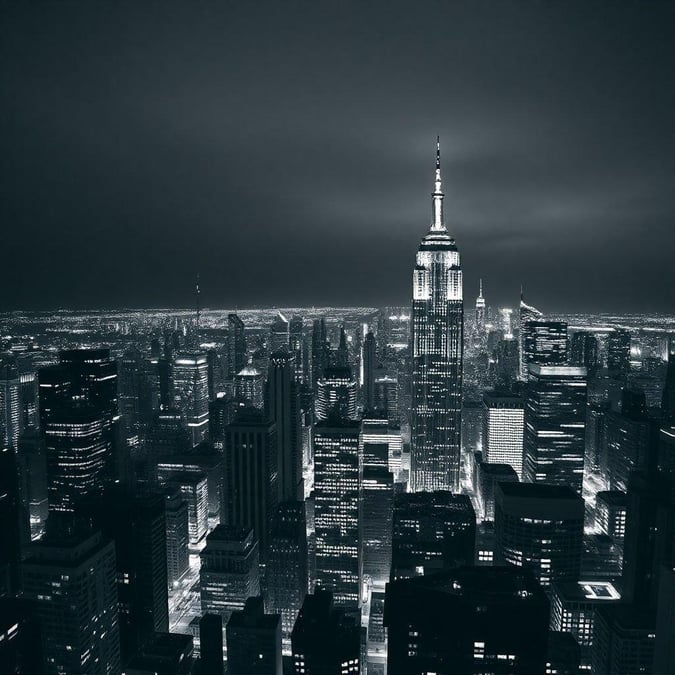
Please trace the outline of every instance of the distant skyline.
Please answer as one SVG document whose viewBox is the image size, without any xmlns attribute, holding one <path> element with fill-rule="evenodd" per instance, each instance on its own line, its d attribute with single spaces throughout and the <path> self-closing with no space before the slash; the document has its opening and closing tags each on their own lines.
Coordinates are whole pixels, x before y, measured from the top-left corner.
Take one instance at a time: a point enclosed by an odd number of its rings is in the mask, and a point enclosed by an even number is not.
<svg viewBox="0 0 675 675">
<path fill-rule="evenodd" d="M 446 222 L 462 253 L 465 305 L 472 308 L 481 276 L 489 306 L 517 305 L 521 282 L 528 301 L 546 312 L 672 312 L 675 307 L 675 125 L 671 122 L 675 103 L 675 3 L 504 2 L 401 3 L 33 2 L 0 4 L 0 232 L 0 309 L 191 307 L 195 274 L 199 271 L 204 307 L 409 305 L 414 252 L 430 224 L 436 134 L 441 134 Z"/>
</svg>

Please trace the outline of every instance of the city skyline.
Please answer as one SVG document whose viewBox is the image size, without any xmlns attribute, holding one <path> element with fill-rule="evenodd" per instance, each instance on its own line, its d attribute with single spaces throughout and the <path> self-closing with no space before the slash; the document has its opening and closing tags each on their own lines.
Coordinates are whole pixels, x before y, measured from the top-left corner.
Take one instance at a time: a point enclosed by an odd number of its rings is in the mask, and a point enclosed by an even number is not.
<svg viewBox="0 0 675 675">
<path fill-rule="evenodd" d="M 291 299 L 302 305 L 394 305 L 408 303 L 407 263 L 413 242 L 427 230 L 425 202 L 430 175 L 429 149 L 437 133 L 443 140 L 447 199 L 453 214 L 452 231 L 463 240 L 467 298 L 476 295 L 480 276 L 488 305 L 514 304 L 522 282 L 530 301 L 550 311 L 667 311 L 675 298 L 667 252 L 673 248 L 671 179 L 674 173 L 675 139 L 670 122 L 673 94 L 668 26 L 673 25 L 673 5 L 654 2 L 646 12 L 631 3 L 591 6 L 586 3 L 505 5 L 436 5 L 434 18 L 401 5 L 351 7 L 353 12 L 324 8 L 274 8 L 253 17 L 244 5 L 229 10 L 203 3 L 196 9 L 178 3 L 160 14 L 144 5 L 119 5 L 102 12 L 77 4 L 4 4 L 2 93 L 9 106 L 0 128 L 6 153 L 2 167 L 2 220 L 7 251 L 0 309 L 191 306 L 193 277 L 200 272 L 205 306 L 279 306 Z M 256 40 L 248 40 L 250 26 L 256 26 Z"/>
</svg>

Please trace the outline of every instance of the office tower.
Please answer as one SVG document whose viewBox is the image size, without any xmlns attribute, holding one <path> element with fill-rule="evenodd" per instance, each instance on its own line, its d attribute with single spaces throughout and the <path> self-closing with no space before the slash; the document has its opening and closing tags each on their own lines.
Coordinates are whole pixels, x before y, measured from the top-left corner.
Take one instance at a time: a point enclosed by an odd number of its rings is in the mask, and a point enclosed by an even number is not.
<svg viewBox="0 0 675 675">
<path fill-rule="evenodd" d="M 529 374 L 527 369 L 531 364 L 552 366 L 567 364 L 567 326 L 565 322 L 539 320 L 526 322 L 523 327 L 521 338 L 523 342 L 523 355 L 526 365 L 525 374 L 529 380 Z"/>
<path fill-rule="evenodd" d="M 376 345 L 375 335 L 370 330 L 366 335 L 363 344 L 362 354 L 363 362 L 363 404 L 366 411 L 375 410 L 375 376 L 377 364 Z"/>
<path fill-rule="evenodd" d="M 299 385 L 308 382 L 309 356 L 304 333 L 303 317 L 296 315 L 291 318 L 289 325 L 289 351 L 294 356 L 295 382 Z"/>
<path fill-rule="evenodd" d="M 675 424 L 675 354 L 669 354 L 665 381 L 663 391 L 661 405 L 661 410 L 666 422 L 671 424 Z"/>
<path fill-rule="evenodd" d="M 200 666 L 197 672 L 201 675 L 222 675 L 224 669 L 223 654 L 223 624 L 221 615 L 208 613 L 203 615 L 199 621 L 200 655 Z"/>
<path fill-rule="evenodd" d="M 227 426 L 224 451 L 225 479 L 221 512 L 221 523 L 233 526 L 253 528 L 262 561 L 266 560 L 270 530 L 279 502 L 277 439 L 276 425 L 260 411 L 254 408 L 247 408 L 242 410 L 231 424 Z"/>
<path fill-rule="evenodd" d="M 72 511 L 76 499 L 111 482 L 124 471 L 119 455 L 117 397 L 117 364 L 110 359 L 108 349 L 93 350 L 68 350 L 60 352 L 60 363 L 39 370 L 41 431 L 46 446 L 49 499 L 49 511 Z"/>
<path fill-rule="evenodd" d="M 12 675 L 44 675 L 44 669 L 39 620 L 31 603 L 23 599 L 13 598 L 0 598 L 0 672 Z"/>
<path fill-rule="evenodd" d="M 413 276 L 412 331 L 412 405 L 411 428 L 411 487 L 412 491 L 459 490 L 461 435 L 463 322 L 462 277 L 459 254 L 453 237 L 448 234 L 444 223 L 440 163 L 440 150 L 437 146 L 435 189 L 432 196 L 433 212 L 432 224 L 429 232 L 420 244 Z"/>
<path fill-rule="evenodd" d="M 611 581 L 593 580 L 591 581 L 564 581 L 554 582 L 551 586 L 551 607 L 550 630 L 568 633 L 572 635 L 581 648 L 581 660 L 586 669 L 590 670 L 591 652 L 595 620 L 595 611 L 598 607 L 621 601 L 621 594 Z"/>
<path fill-rule="evenodd" d="M 391 424 L 396 425 L 400 423 L 399 402 L 399 383 L 397 378 L 390 375 L 385 374 L 376 376 L 373 386 L 373 406 L 375 410 L 385 415 Z"/>
<path fill-rule="evenodd" d="M 141 353 L 135 346 L 125 351 L 118 363 L 119 397 L 119 412 L 121 416 L 123 433 L 128 444 L 132 444 L 132 440 L 135 436 L 137 445 L 138 437 L 152 421 L 153 413 L 153 394 L 148 362 L 143 357 Z"/>
<path fill-rule="evenodd" d="M 145 442 L 145 448 L 148 466 L 144 468 L 148 480 L 155 480 L 157 463 L 162 459 L 187 452 L 192 446 L 192 440 L 190 435 L 182 425 L 180 412 L 172 407 L 159 412 L 153 421 L 146 435 Z"/>
<path fill-rule="evenodd" d="M 0 445 L 17 449 L 19 436 L 23 428 L 22 400 L 21 395 L 21 385 L 18 372 L 13 366 L 5 365 L 0 368 Z"/>
<path fill-rule="evenodd" d="M 628 500 L 626 493 L 619 491 L 601 491 L 596 494 L 596 502 L 594 522 L 597 529 L 604 534 L 612 538 L 613 543 L 623 548 L 623 543 L 625 535 Z"/>
<path fill-rule="evenodd" d="M 156 463 L 156 476 L 158 483 L 163 484 L 170 480 L 173 474 L 185 472 L 205 475 L 207 480 L 207 510 L 209 519 L 218 520 L 220 513 L 224 477 L 223 468 L 224 459 L 221 451 L 209 442 L 202 442 L 197 446 L 183 453 L 160 457 Z"/>
<path fill-rule="evenodd" d="M 276 429 L 276 441 L 279 501 L 303 499 L 303 493 L 301 431 L 301 414 L 299 393 L 295 378 L 294 355 L 287 352 L 275 352 L 270 356 L 266 394 L 266 411 L 269 418 L 274 422 Z"/>
<path fill-rule="evenodd" d="M 262 372 L 253 366 L 249 364 L 238 371 L 234 378 L 235 392 L 235 396 L 240 402 L 244 402 L 248 405 L 261 410 L 264 408 L 264 378 Z"/>
<path fill-rule="evenodd" d="M 19 440 L 17 455 L 21 485 L 21 494 L 25 510 L 28 514 L 30 525 L 30 533 L 31 539 L 38 539 L 44 532 L 48 515 L 48 493 L 46 449 L 38 430 L 33 427 L 28 427 L 22 434 Z"/>
<path fill-rule="evenodd" d="M 363 419 L 359 447 L 360 470 L 359 535 L 361 570 L 362 581 L 371 584 L 374 589 L 382 591 L 390 576 L 392 551 L 394 479 L 389 467 L 390 445 L 386 420 Z"/>
<path fill-rule="evenodd" d="M 166 542 L 167 572 L 167 581 L 170 586 L 177 585 L 187 572 L 189 568 L 189 523 L 188 506 L 179 488 L 175 486 L 166 489 L 165 496 Z"/>
<path fill-rule="evenodd" d="M 512 337 L 499 341 L 495 350 L 495 382 L 498 388 L 503 388 L 508 389 L 512 388 L 518 378 L 519 366 L 518 342 Z"/>
<path fill-rule="evenodd" d="M 488 392 L 483 395 L 483 416 L 482 449 L 484 461 L 488 463 L 503 464 L 509 464 L 515 471 L 519 479 L 522 479 L 524 443 L 524 402 L 521 397 L 503 392 Z"/>
<path fill-rule="evenodd" d="M 656 622 L 652 613 L 642 608 L 622 603 L 613 603 L 608 606 L 602 606 L 596 609 L 593 636 L 591 672 L 595 675 L 631 675 L 635 673 L 659 673 L 652 670 L 654 659 L 656 636 Z"/>
<path fill-rule="evenodd" d="M 314 429 L 314 481 L 316 552 L 316 585 L 331 591 L 337 605 L 343 607 L 356 608 L 359 596 L 359 549 L 358 544 L 359 526 L 358 522 L 359 508 L 359 437 L 360 423 L 334 416 L 325 421 L 318 422 Z"/>
<path fill-rule="evenodd" d="M 161 482 L 161 485 L 178 489 L 186 503 L 188 512 L 188 522 L 189 542 L 190 546 L 197 546 L 207 534 L 209 529 L 208 524 L 208 479 L 205 473 L 188 471 L 181 471 L 167 475 Z"/>
<path fill-rule="evenodd" d="M 488 521 L 494 521 L 495 488 L 497 483 L 508 482 L 518 482 L 518 475 L 511 465 L 494 463 L 479 462 L 477 466 L 476 495 L 482 510 L 482 519 Z"/>
<path fill-rule="evenodd" d="M 22 429 L 30 427 L 39 428 L 40 421 L 39 416 L 39 390 L 37 374 L 31 354 L 17 356 L 17 367 L 20 385 L 21 407 L 21 412 L 22 416 L 21 425 Z"/>
<path fill-rule="evenodd" d="M 269 352 L 273 353 L 277 352 L 288 353 L 290 346 L 290 327 L 289 322 L 281 312 L 277 312 L 276 316 L 270 327 L 269 344 Z"/>
<path fill-rule="evenodd" d="M 40 622 L 45 674 L 92 675 L 112 675 L 120 671 L 120 641 L 114 543 L 88 528 L 66 527 L 51 527 L 51 522 L 43 539 L 30 545 L 27 558 L 22 564 L 23 597 L 34 602 L 34 611 Z"/>
<path fill-rule="evenodd" d="M 412 673 L 451 673 L 459 675 L 482 675 L 486 673 L 544 673 L 548 629 L 549 603 L 544 592 L 527 571 L 506 567 L 475 567 L 469 566 L 430 576 L 392 581 L 386 591 L 384 622 L 388 630 L 388 675 L 408 675 Z"/>
<path fill-rule="evenodd" d="M 501 329 L 506 339 L 510 339 L 513 337 L 512 324 L 512 308 L 499 308 L 499 321 Z"/>
<path fill-rule="evenodd" d="M 258 545 L 252 529 L 222 525 L 218 525 L 207 536 L 205 548 L 201 552 L 200 586 L 201 590 L 201 608 L 203 614 L 210 613 L 220 615 L 225 625 L 232 612 L 243 608 L 248 597 L 259 595 L 260 590 Z"/>
<path fill-rule="evenodd" d="M 243 610 L 234 611 L 231 615 L 226 627 L 227 657 L 228 675 L 282 675 L 281 622 L 280 614 L 266 614 L 262 597 L 256 596 L 247 599 Z"/>
<path fill-rule="evenodd" d="M 192 446 L 196 446 L 206 438 L 208 430 L 209 396 L 208 385 L 208 360 L 205 352 L 197 351 L 193 352 L 180 352 L 174 357 L 173 368 L 174 402 L 177 408 L 182 414 L 191 437 Z"/>
<path fill-rule="evenodd" d="M 361 672 L 360 667 L 361 660 L 360 629 L 352 617 L 347 617 L 341 609 L 337 608 L 333 600 L 333 593 L 324 589 L 317 589 L 314 594 L 307 594 L 293 630 L 291 640 L 295 675 L 317 673 L 329 675 L 355 675 Z"/>
<path fill-rule="evenodd" d="M 124 664 L 143 645 L 150 640 L 155 632 L 166 632 L 169 628 L 165 509 L 164 496 L 160 494 L 134 494 L 115 488 L 102 495 L 92 495 L 82 500 L 76 509 L 76 514 L 86 518 L 108 538 L 114 542 L 119 606 L 119 624 L 121 655 Z"/>
<path fill-rule="evenodd" d="M 606 451 L 605 433 L 607 406 L 592 404 L 590 400 L 591 396 L 589 386 L 589 401 L 587 407 L 586 425 L 585 446 L 585 467 L 587 471 L 593 474 L 600 474 L 605 482 L 607 478 L 608 458 L 603 455 L 603 447 Z"/>
<path fill-rule="evenodd" d="M 498 483 L 495 490 L 495 511 L 496 559 L 499 564 L 507 563 L 520 567 L 530 568 L 541 585 L 548 586 L 554 580 L 578 580 L 583 546 L 584 501 L 570 486 L 521 483 Z"/>
<path fill-rule="evenodd" d="M 193 636 L 163 632 L 156 633 L 128 663 L 122 671 L 122 675 L 192 675 L 193 657 L 194 651 Z"/>
<path fill-rule="evenodd" d="M 659 438 L 659 427 L 658 420 L 648 415 L 645 405 L 644 392 L 623 389 L 621 411 L 607 411 L 605 418 L 605 430 L 603 455 L 607 457 L 607 479 L 611 490 L 626 491 L 631 472 L 635 469 L 646 470 L 653 468 L 649 465 L 656 461 Z"/>
<path fill-rule="evenodd" d="M 597 338 L 593 334 L 583 331 L 578 331 L 572 334 L 570 345 L 570 365 L 584 367 L 586 368 L 589 378 L 594 377 L 599 367 L 599 346 Z"/>
<path fill-rule="evenodd" d="M 534 364 L 529 367 L 529 380 L 526 388 L 523 479 L 527 481 L 570 486 L 580 494 L 582 489 L 585 447 L 585 432 L 587 387 L 586 372 L 584 368 L 568 366 L 541 366 Z"/>
<path fill-rule="evenodd" d="M 526 324 L 540 320 L 543 316 L 541 312 L 533 306 L 527 304 L 524 299 L 524 295 L 521 287 L 519 310 L 519 348 L 520 378 L 527 381 L 528 373 L 528 361 L 526 357 L 525 348 Z"/>
<path fill-rule="evenodd" d="M 356 380 L 352 376 L 351 368 L 346 367 L 326 367 L 323 375 L 317 382 L 317 396 L 315 406 L 315 417 L 318 422 L 327 420 L 332 410 L 337 409 L 340 416 L 346 419 L 355 420 L 357 416 L 357 394 L 358 388 Z"/>
<path fill-rule="evenodd" d="M 395 495 L 393 519 L 392 579 L 412 577 L 449 569 L 455 566 L 473 564 L 476 538 L 476 515 L 468 495 L 454 494 L 445 491 L 427 493 L 404 493 Z"/>
<path fill-rule="evenodd" d="M 236 374 L 246 365 L 246 355 L 247 347 L 244 323 L 238 315 L 231 312 L 228 316 L 228 379 L 233 379 Z"/>
<path fill-rule="evenodd" d="M 336 366 L 342 368 L 349 368 L 350 364 L 349 351 L 347 343 L 347 338 L 344 325 L 340 326 L 338 347 L 336 351 Z"/>
<path fill-rule="evenodd" d="M 326 368 L 329 364 L 329 354 L 330 350 L 328 345 L 325 318 L 313 320 L 311 344 L 312 360 L 312 384 L 315 386 L 319 378 L 323 377 Z"/>
<path fill-rule="evenodd" d="M 274 520 L 270 540 L 266 572 L 267 600 L 269 611 L 281 615 L 282 638 L 285 651 L 290 651 L 290 638 L 292 630 L 308 589 L 308 555 L 305 501 L 293 501 L 280 504 Z"/>
<path fill-rule="evenodd" d="M 632 472 L 628 486 L 628 501 L 624 542 L 623 574 L 622 578 L 624 599 L 631 603 L 648 607 L 653 610 L 656 606 L 659 571 L 662 565 L 675 567 L 675 484 L 670 476 L 654 471 L 648 472 L 643 470 Z"/>
<path fill-rule="evenodd" d="M 617 328 L 608 334 L 606 344 L 608 373 L 611 378 L 624 380 L 630 372 L 630 357 L 631 337 L 630 332 L 624 329 Z"/>
<path fill-rule="evenodd" d="M 2 533 L 2 545 L 0 545 L 0 596 L 14 593 L 18 591 L 19 581 L 19 567 L 22 556 L 22 546 L 28 542 L 30 533 L 28 515 L 22 501 L 19 471 L 15 450 L 10 447 L 0 447 L 0 533 Z"/>
</svg>

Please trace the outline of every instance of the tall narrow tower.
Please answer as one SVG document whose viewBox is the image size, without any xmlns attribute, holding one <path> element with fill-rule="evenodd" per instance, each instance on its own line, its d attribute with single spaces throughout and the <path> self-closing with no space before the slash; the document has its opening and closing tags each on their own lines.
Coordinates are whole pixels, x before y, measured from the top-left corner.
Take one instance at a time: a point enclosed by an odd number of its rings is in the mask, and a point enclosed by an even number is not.
<svg viewBox="0 0 675 675">
<path fill-rule="evenodd" d="M 437 142 L 435 188 L 432 197 L 432 223 L 428 233 L 421 242 L 416 258 L 416 264 L 413 275 L 412 350 L 411 489 L 415 491 L 459 490 L 462 387 L 463 312 L 462 277 L 459 254 L 453 237 L 448 233 L 444 223 L 440 160 L 440 143 Z"/>
</svg>

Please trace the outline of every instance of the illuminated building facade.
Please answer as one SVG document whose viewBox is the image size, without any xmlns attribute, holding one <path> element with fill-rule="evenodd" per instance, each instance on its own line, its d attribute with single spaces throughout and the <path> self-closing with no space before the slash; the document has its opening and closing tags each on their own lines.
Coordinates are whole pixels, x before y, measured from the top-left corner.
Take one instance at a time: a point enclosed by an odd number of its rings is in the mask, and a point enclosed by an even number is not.
<svg viewBox="0 0 675 675">
<path fill-rule="evenodd" d="M 533 306 L 529 305 L 525 302 L 523 291 L 521 290 L 519 309 L 519 348 L 520 378 L 525 381 L 528 375 L 527 371 L 528 363 L 525 353 L 525 347 L 526 325 L 530 322 L 538 321 L 543 316 L 541 312 Z"/>
<path fill-rule="evenodd" d="M 567 323 L 558 321 L 543 321 L 539 320 L 525 322 L 521 336 L 523 358 L 526 366 L 525 371 L 525 378 L 529 379 L 529 366 L 534 364 L 543 365 L 563 365 L 567 363 L 567 356 L 568 350 Z"/>
<path fill-rule="evenodd" d="M 500 392 L 486 392 L 483 398 L 483 422 L 482 445 L 483 458 L 486 463 L 507 464 L 513 468 L 517 475 L 518 479 L 522 479 L 524 441 L 524 402 L 521 397 Z"/>
<path fill-rule="evenodd" d="M 227 345 L 228 351 L 228 379 L 233 379 L 236 374 L 246 365 L 246 358 L 247 346 L 244 323 L 238 315 L 231 312 L 228 316 L 228 341 Z"/>
<path fill-rule="evenodd" d="M 565 486 L 509 482 L 497 484 L 495 491 L 495 515 L 496 561 L 530 569 L 542 586 L 549 586 L 553 580 L 577 580 L 579 575 L 583 545 L 584 501 L 572 488 Z"/>
<path fill-rule="evenodd" d="M 184 417 L 193 447 L 205 440 L 208 432 L 209 416 L 208 355 L 204 352 L 181 352 L 175 356 L 173 364 L 173 379 L 175 404 Z"/>
<path fill-rule="evenodd" d="M 334 409 L 338 409 L 340 417 L 353 420 L 357 420 L 357 404 L 358 386 L 349 367 L 326 367 L 323 376 L 317 381 L 317 397 L 315 405 L 315 416 L 317 421 L 327 420 Z"/>
<path fill-rule="evenodd" d="M 352 609 L 357 607 L 359 595 L 359 438 L 360 426 L 359 422 L 334 416 L 325 421 L 317 423 L 314 430 L 315 491 L 316 577 L 317 585 L 332 592 L 336 605 Z"/>
<path fill-rule="evenodd" d="M 532 364 L 529 368 L 529 380 L 526 388 L 523 479 L 527 481 L 570 486 L 581 494 L 584 467 L 587 388 L 586 368 L 567 366 L 543 366 Z"/>
<path fill-rule="evenodd" d="M 412 405 L 411 428 L 411 487 L 412 491 L 459 490 L 461 430 L 463 336 L 463 301 L 460 256 L 453 237 L 448 234 L 444 221 L 439 147 L 437 147 L 435 187 L 432 197 L 432 225 L 420 245 L 413 274 L 412 333 Z"/>
</svg>

